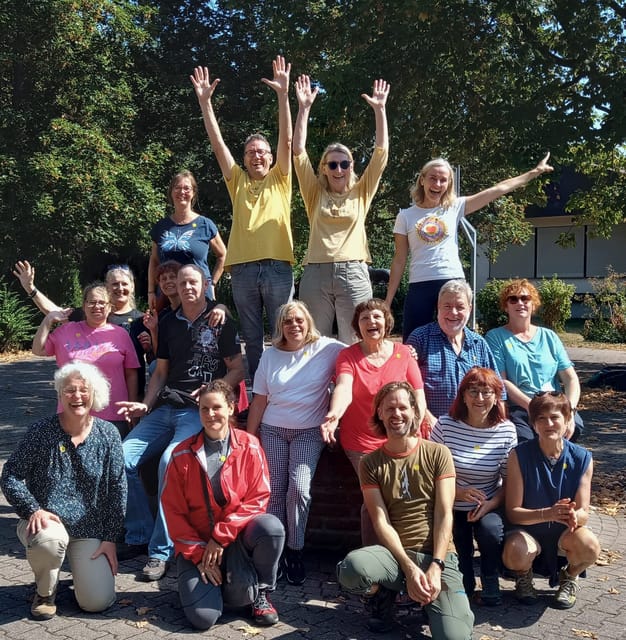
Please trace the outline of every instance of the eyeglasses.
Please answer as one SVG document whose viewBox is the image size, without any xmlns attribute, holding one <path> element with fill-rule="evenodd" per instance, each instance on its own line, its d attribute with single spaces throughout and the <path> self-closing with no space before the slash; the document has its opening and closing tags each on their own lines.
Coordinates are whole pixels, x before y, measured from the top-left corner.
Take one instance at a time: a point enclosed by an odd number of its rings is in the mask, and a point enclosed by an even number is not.
<svg viewBox="0 0 626 640">
<path fill-rule="evenodd" d="M 516 295 L 511 295 L 507 297 L 507 302 L 514 304 L 516 304 L 520 301 L 524 303 L 527 303 L 531 301 L 531 296 L 527 295 L 515 296 Z"/>
<path fill-rule="evenodd" d="M 264 149 L 249 149 L 245 151 L 245 155 L 254 156 L 264 157 L 272 152 L 269 151 L 271 150 Z"/>
<path fill-rule="evenodd" d="M 329 169 L 333 171 L 337 169 L 339 166 L 342 170 L 346 170 L 351 166 L 352 162 L 348 160 L 343 160 L 338 162 L 336 161 L 330 161 L 325 163 L 329 168 Z"/>
<path fill-rule="evenodd" d="M 109 302 L 105 301 L 86 301 L 86 306 L 93 309 L 99 307 L 103 308 L 107 306 L 108 306 Z"/>
<path fill-rule="evenodd" d="M 480 394 L 484 398 L 490 398 L 494 396 L 495 392 L 491 389 L 485 389 L 469 388 L 467 391 L 468 395 L 473 398 L 477 398 Z"/>
<path fill-rule="evenodd" d="M 89 395 L 90 391 L 88 388 L 68 387 L 62 390 L 62 393 L 65 395 L 71 396 L 77 393 L 82 396 Z"/>
<path fill-rule="evenodd" d="M 538 398 L 548 394 L 553 397 L 563 397 L 566 395 L 561 391 L 556 391 L 552 390 L 554 391 L 539 391 L 534 394 L 535 395 L 533 396 Z"/>
</svg>

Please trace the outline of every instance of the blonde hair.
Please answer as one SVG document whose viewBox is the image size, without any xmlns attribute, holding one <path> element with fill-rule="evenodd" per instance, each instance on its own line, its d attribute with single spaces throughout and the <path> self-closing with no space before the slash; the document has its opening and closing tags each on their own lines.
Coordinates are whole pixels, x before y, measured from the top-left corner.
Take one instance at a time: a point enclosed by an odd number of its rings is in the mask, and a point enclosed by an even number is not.
<svg viewBox="0 0 626 640">
<path fill-rule="evenodd" d="M 305 318 L 307 325 L 307 332 L 304 340 L 304 344 L 309 344 L 318 340 L 320 335 L 315 326 L 314 321 L 305 303 L 299 300 L 295 300 L 284 304 L 280 307 L 277 314 L 272 345 L 280 349 L 286 342 L 283 326 L 285 320 L 289 314 L 295 311 L 300 311 Z"/>
<path fill-rule="evenodd" d="M 429 170 L 435 167 L 444 167 L 449 173 L 448 187 L 441 199 L 441 204 L 443 208 L 447 208 L 453 204 L 456 199 L 454 188 L 454 172 L 450 164 L 446 159 L 440 157 L 431 160 L 424 165 L 420 170 L 416 178 L 415 182 L 410 189 L 411 200 L 419 207 L 424 200 L 425 196 L 425 190 L 422 181 Z"/>
<path fill-rule="evenodd" d="M 354 162 L 352 154 L 349 148 L 340 143 L 336 142 L 327 146 L 323 153 L 318 166 L 318 179 L 321 185 L 326 191 L 330 191 L 327 177 L 323 171 L 328 154 L 335 152 L 340 153 L 348 157 L 352 165 L 352 169 L 348 183 L 348 190 L 350 190 L 358 180 L 358 176 L 354 169 Z"/>
</svg>

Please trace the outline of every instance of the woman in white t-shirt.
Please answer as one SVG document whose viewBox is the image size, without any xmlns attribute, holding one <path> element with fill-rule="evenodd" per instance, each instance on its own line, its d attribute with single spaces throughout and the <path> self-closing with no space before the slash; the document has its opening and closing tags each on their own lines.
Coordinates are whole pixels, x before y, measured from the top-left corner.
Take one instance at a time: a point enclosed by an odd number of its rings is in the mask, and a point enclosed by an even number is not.
<svg viewBox="0 0 626 640">
<path fill-rule="evenodd" d="M 329 407 L 329 385 L 334 375 L 337 356 L 347 346 L 337 340 L 319 336 L 307 306 L 298 300 L 280 306 L 278 313 L 272 347 L 264 351 L 254 378 L 253 391 L 255 395 L 249 409 L 247 432 L 259 435 L 267 458 L 270 474 L 271 495 L 267 511 L 281 519 L 287 533 L 283 564 L 283 569 L 290 584 L 303 584 L 306 576 L 302 552 L 311 498 L 310 487 L 320 455 L 325 445 L 320 429 Z"/>
<path fill-rule="evenodd" d="M 428 161 L 420 171 L 410 193 L 414 204 L 407 209 L 401 209 L 394 225 L 395 250 L 385 302 L 390 306 L 402 278 L 407 260 L 410 255 L 409 286 L 404 306 L 403 325 L 403 340 L 405 341 L 413 330 L 432 321 L 437 302 L 438 291 L 450 279 L 465 279 L 459 255 L 458 242 L 458 226 L 462 218 L 484 207 L 496 199 L 526 184 L 544 173 L 553 171 L 553 167 L 548 164 L 549 152 L 534 169 L 503 181 L 476 194 L 459 198 L 455 196 L 453 171 L 447 160 L 439 158 Z"/>
</svg>

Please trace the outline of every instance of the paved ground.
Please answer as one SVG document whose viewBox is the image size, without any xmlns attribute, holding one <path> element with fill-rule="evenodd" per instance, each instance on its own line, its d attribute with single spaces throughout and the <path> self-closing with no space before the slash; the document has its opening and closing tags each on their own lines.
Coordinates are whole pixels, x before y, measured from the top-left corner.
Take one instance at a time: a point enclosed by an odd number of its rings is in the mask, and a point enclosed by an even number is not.
<svg viewBox="0 0 626 640">
<path fill-rule="evenodd" d="M 59 615 L 49 622 L 35 622 L 28 618 L 32 589 L 32 575 L 24 558 L 24 552 L 14 534 L 17 518 L 2 496 L 0 500 L 0 638 L 37 640 L 51 638 L 74 640 L 181 639 L 198 634 L 187 627 L 177 599 L 174 571 L 159 583 L 145 583 L 135 579 L 145 559 L 141 558 L 122 564 L 117 583 L 119 599 L 111 609 L 100 615 L 83 614 L 77 607 L 72 594 L 69 574 L 63 573 L 58 601 Z M 605 565 L 590 568 L 576 607 L 566 613 L 549 608 L 549 590 L 545 580 L 537 580 L 536 585 L 544 595 L 538 605 L 523 608 L 507 593 L 502 607 L 496 609 L 476 608 L 475 640 L 590 638 L 600 640 L 626 639 L 626 560 L 626 515 L 622 512 L 615 516 L 595 512 L 590 521 L 604 548 Z M 368 639 L 373 636 L 364 625 L 363 608 L 357 598 L 343 596 L 338 589 L 333 570 L 337 558 L 318 552 L 307 555 L 309 577 L 301 588 L 281 583 L 273 597 L 282 621 L 268 630 L 251 627 L 245 614 L 227 613 L 220 624 L 204 634 L 218 640 L 281 638 L 285 640 L 321 640 Z M 0 365 L 0 464 L 6 459 L 29 423 L 54 411 L 55 397 L 50 383 L 53 369 L 51 361 L 33 359 Z M 626 417 L 624 413 L 587 413 L 583 414 L 589 430 L 581 443 L 593 449 L 596 468 L 608 473 L 622 469 L 625 453 Z M 571 354 L 583 379 L 606 363 L 626 362 L 625 352 L 572 349 Z M 415 607 L 398 612 L 398 624 L 394 631 L 378 637 L 396 640 L 429 637 L 420 613 Z M 511 591 L 512 583 L 503 581 L 504 590 Z"/>
</svg>

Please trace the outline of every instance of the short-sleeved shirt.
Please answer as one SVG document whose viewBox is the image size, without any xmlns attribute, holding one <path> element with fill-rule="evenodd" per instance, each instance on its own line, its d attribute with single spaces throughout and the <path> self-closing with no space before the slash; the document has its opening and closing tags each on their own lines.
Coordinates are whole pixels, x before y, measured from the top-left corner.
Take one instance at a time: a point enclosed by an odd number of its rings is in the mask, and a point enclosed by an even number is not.
<svg viewBox="0 0 626 640">
<path fill-rule="evenodd" d="M 397 531 L 403 547 L 422 553 L 433 554 L 434 515 L 437 489 L 436 484 L 441 479 L 456 477 L 451 452 L 443 445 L 419 438 L 417 446 L 406 454 L 392 454 L 383 447 L 365 456 L 360 463 L 359 474 L 362 491 L 372 488 L 379 488 L 388 513 L 392 527 Z M 451 538 L 448 552 L 455 552 Z"/>
<path fill-rule="evenodd" d="M 241 348 L 234 321 L 227 315 L 224 324 L 211 328 L 206 314 L 218 303 L 208 301 L 206 308 L 195 321 L 189 322 L 183 314 L 182 307 L 168 313 L 159 321 L 157 358 L 168 360 L 168 376 L 166 384 L 172 388 L 190 393 L 198 389 L 198 387 L 215 379 L 223 378 L 228 371 L 224 359 L 241 354 Z"/>
<path fill-rule="evenodd" d="M 385 438 L 380 438 L 374 434 L 370 425 L 373 408 L 373 399 L 380 388 L 389 382 L 406 381 L 415 389 L 423 389 L 422 377 L 414 357 L 405 345 L 394 343 L 392 355 L 381 367 L 376 367 L 367 358 L 358 342 L 341 351 L 337 359 L 336 370 L 337 377 L 344 373 L 351 375 L 353 379 L 352 390 L 352 401 L 341 419 L 339 434 L 341 446 L 346 450 L 367 453 L 379 448 L 385 442 Z"/>
<path fill-rule="evenodd" d="M 365 220 L 387 162 L 388 154 L 387 150 L 376 146 L 370 162 L 362 175 L 347 194 L 333 195 L 323 188 L 311 165 L 309 158 L 306 152 L 294 157 L 294 168 L 298 179 L 310 226 L 309 242 L 303 264 L 351 261 L 362 261 L 371 262 L 365 227 Z"/>
<path fill-rule="evenodd" d="M 226 267 L 266 259 L 282 260 L 293 264 L 294 260 L 291 224 L 291 193 L 292 189 L 291 172 L 286 175 L 282 174 L 280 167 L 276 163 L 262 180 L 252 180 L 247 173 L 237 165 L 233 165 L 231 178 L 226 183 L 233 207 L 233 219 L 227 248 Z"/>
<path fill-rule="evenodd" d="M 93 411 L 92 415 L 111 421 L 120 420 L 115 402 L 129 400 L 125 376 L 125 369 L 136 369 L 140 366 L 133 343 L 128 333 L 122 328 L 108 323 L 101 327 L 92 328 L 85 322 L 69 322 L 60 326 L 49 335 L 45 345 L 46 355 L 55 356 L 57 364 L 60 367 L 74 360 L 90 363 L 97 367 L 110 383 L 110 404 L 100 411 Z"/>
<path fill-rule="evenodd" d="M 488 368 L 498 372 L 497 364 L 484 338 L 466 327 L 464 329 L 464 338 L 461 352 L 457 355 L 452 347 L 449 340 L 436 321 L 415 329 L 407 339 L 407 345 L 413 346 L 418 356 L 418 362 L 424 384 L 424 390 L 428 409 L 437 418 L 448 413 L 463 377 L 472 367 L 477 366 Z"/>
<path fill-rule="evenodd" d="M 393 231 L 396 234 L 407 236 L 410 251 L 409 282 L 422 282 L 443 279 L 454 279 L 465 278 L 459 255 L 458 238 L 458 226 L 465 213 L 466 198 L 457 198 L 448 208 L 437 207 L 425 209 L 414 205 L 406 209 L 401 209 L 397 216 Z"/>
<path fill-rule="evenodd" d="M 445 414 L 439 418 L 433 428 L 430 439 L 445 445 L 452 453 L 456 474 L 457 487 L 474 487 L 483 491 L 489 499 L 493 498 L 506 478 L 509 453 L 513 447 L 517 445 L 517 436 L 515 426 L 508 419 L 492 427 L 476 428 L 460 420 L 456 420 Z M 455 500 L 454 510 L 470 511 L 476 508 L 476 503 Z"/>
<path fill-rule="evenodd" d="M 573 365 L 561 341 L 555 332 L 543 327 L 537 327 L 537 331 L 531 340 L 527 342 L 522 341 L 507 329 L 503 327 L 499 327 L 488 332 L 485 337 L 495 358 L 499 372 L 504 372 L 508 380 L 522 391 L 526 396 L 531 396 L 540 391 L 561 390 L 561 384 L 558 377 L 558 372 L 569 368 Z"/>
<path fill-rule="evenodd" d="M 151 238 L 157 245 L 159 260 L 162 263 L 168 260 L 174 260 L 184 265 L 193 264 L 200 268 L 209 282 L 211 282 L 211 275 L 208 264 L 209 242 L 218 235 L 218 230 L 214 222 L 206 217 L 200 215 L 187 224 L 176 224 L 168 215 L 155 224 L 150 233 Z"/>
<path fill-rule="evenodd" d="M 266 396 L 268 401 L 262 420 L 265 424 L 290 429 L 304 429 L 318 427 L 323 421 L 329 406 L 329 384 L 335 372 L 335 366 L 338 354 L 345 348 L 345 344 L 330 338 L 322 337 L 296 351 L 288 351 L 273 347 L 265 350 L 262 355 L 254 378 L 253 393 Z"/>
</svg>

